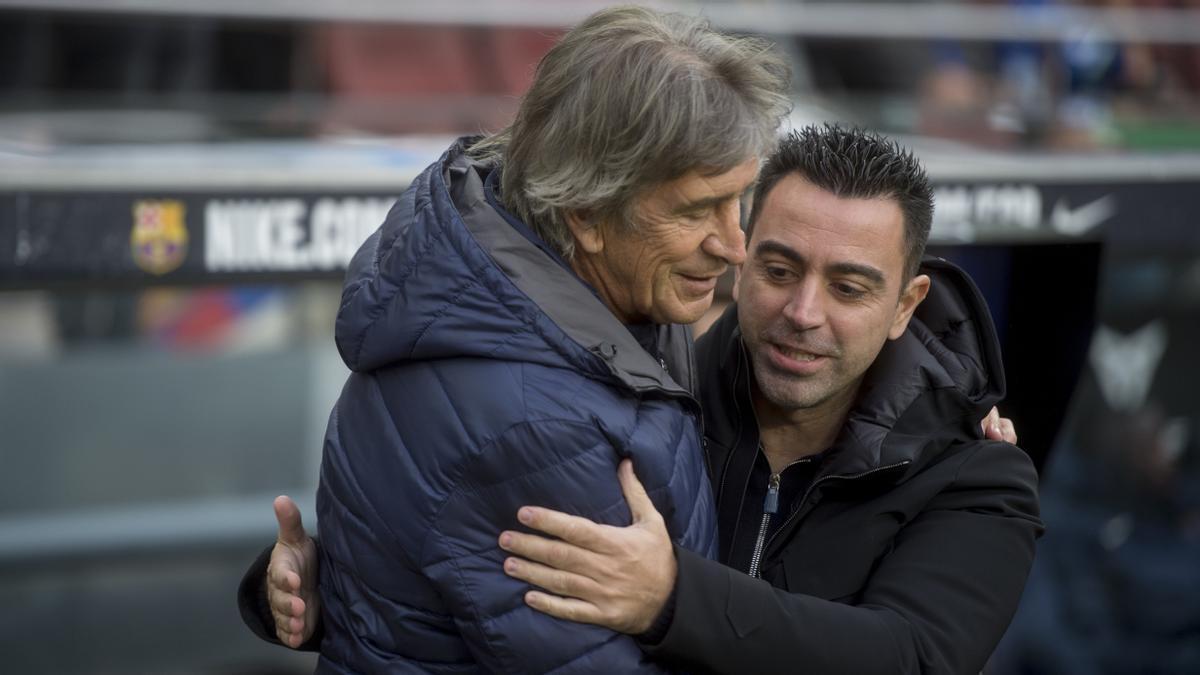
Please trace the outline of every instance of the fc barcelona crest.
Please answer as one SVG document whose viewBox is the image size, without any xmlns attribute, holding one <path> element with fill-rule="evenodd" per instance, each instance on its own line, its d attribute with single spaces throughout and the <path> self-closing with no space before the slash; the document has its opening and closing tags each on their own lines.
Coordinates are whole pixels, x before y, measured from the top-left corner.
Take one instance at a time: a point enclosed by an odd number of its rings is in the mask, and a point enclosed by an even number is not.
<svg viewBox="0 0 1200 675">
<path fill-rule="evenodd" d="M 131 247 L 133 258 L 138 267 L 151 274 L 162 275 L 177 269 L 186 259 L 188 235 L 185 223 L 185 205 L 179 200 L 138 200 L 133 207 L 133 228 L 131 234 Z"/>
</svg>

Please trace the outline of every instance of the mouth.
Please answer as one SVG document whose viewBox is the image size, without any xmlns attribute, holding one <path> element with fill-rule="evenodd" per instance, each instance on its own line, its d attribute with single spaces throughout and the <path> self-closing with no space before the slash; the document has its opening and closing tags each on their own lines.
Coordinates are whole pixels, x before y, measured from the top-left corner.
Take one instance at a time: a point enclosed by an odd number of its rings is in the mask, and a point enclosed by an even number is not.
<svg viewBox="0 0 1200 675">
<path fill-rule="evenodd" d="M 799 349 L 788 348 L 776 345 L 775 347 L 781 354 L 790 359 L 803 362 L 810 362 L 822 357 L 823 355 L 814 353 Z"/>
<path fill-rule="evenodd" d="M 810 374 L 819 370 L 830 357 L 825 354 L 774 343 L 769 343 L 769 358 L 778 369 L 800 375 Z"/>
<path fill-rule="evenodd" d="M 695 295 L 706 295 L 714 290 L 721 274 L 713 275 L 696 276 L 680 273 L 678 276 L 682 281 L 685 288 L 691 293 Z"/>
</svg>

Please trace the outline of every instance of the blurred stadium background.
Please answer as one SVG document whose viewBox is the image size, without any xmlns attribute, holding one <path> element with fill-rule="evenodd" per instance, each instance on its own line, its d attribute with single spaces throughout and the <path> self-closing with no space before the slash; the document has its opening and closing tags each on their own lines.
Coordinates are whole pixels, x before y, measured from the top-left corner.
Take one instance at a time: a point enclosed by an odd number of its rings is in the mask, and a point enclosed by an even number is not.
<svg viewBox="0 0 1200 675">
<path fill-rule="evenodd" d="M 457 134 L 499 129 L 509 119 L 538 59 L 564 28 L 603 5 L 587 1 L 411 2 L 376 0 L 0 0 L 0 660 L 3 673 L 267 674 L 310 671 L 314 659 L 258 643 L 240 623 L 233 596 L 240 573 L 273 534 L 270 499 L 288 492 L 311 513 L 325 418 L 346 374 L 331 341 L 341 268 L 409 180 Z M 793 126 L 824 120 L 850 121 L 894 135 L 924 158 L 938 186 L 935 250 L 967 267 L 985 289 L 1002 334 L 1011 392 L 1005 408 L 1042 471 L 1047 533 L 1021 610 L 989 673 L 1200 673 L 1200 414 L 1200 169 L 1200 2 L 1181 0 L 806 3 L 731 1 L 655 5 L 708 14 L 719 27 L 771 37 L 795 64 Z"/>
</svg>

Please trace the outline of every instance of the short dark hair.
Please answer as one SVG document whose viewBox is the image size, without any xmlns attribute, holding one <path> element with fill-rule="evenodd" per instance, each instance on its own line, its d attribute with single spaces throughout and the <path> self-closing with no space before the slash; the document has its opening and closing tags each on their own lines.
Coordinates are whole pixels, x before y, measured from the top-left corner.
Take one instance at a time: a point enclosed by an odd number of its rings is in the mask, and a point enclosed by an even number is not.
<svg viewBox="0 0 1200 675">
<path fill-rule="evenodd" d="M 748 242 L 769 191 L 786 175 L 796 173 L 814 185 L 843 198 L 867 198 L 884 197 L 896 199 L 902 213 L 905 227 L 905 281 L 916 274 L 928 239 L 933 213 L 933 194 L 925 170 L 911 152 L 879 134 L 854 127 L 845 127 L 835 124 L 807 126 L 789 133 L 763 166 L 755 190 L 746 232 Z"/>
</svg>

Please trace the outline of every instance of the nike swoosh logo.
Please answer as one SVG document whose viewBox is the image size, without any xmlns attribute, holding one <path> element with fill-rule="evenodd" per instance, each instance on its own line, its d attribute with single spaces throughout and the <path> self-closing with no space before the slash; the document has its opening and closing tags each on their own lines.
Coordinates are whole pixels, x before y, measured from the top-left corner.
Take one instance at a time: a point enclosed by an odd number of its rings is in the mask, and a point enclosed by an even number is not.
<svg viewBox="0 0 1200 675">
<path fill-rule="evenodd" d="M 1116 201 L 1112 195 L 1107 195 L 1075 209 L 1069 207 L 1064 199 L 1060 198 L 1055 204 L 1051 213 L 1050 222 L 1054 230 L 1064 235 L 1075 236 L 1082 235 L 1113 216 L 1116 212 Z"/>
</svg>

